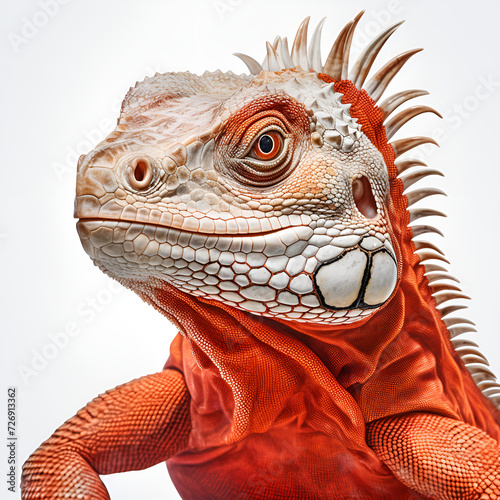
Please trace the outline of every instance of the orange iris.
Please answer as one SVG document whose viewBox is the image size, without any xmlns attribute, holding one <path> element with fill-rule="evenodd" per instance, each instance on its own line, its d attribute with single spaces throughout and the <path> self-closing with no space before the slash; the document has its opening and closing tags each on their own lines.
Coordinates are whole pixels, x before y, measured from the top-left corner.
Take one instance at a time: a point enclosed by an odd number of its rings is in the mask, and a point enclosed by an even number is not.
<svg viewBox="0 0 500 500">
<path fill-rule="evenodd" d="M 253 147 L 253 151 L 255 155 L 258 159 L 265 160 L 272 160 L 280 153 L 282 144 L 282 139 L 281 135 L 277 132 L 273 131 L 269 131 L 264 133 L 258 138 Z"/>
</svg>

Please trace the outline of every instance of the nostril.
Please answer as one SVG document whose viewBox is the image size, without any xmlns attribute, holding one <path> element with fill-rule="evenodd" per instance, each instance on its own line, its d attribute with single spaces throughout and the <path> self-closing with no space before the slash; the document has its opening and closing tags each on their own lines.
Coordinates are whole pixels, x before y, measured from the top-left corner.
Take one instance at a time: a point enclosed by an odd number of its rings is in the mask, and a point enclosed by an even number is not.
<svg viewBox="0 0 500 500">
<path fill-rule="evenodd" d="M 129 172 L 129 181 L 131 186 L 135 189 L 144 189 L 150 186 L 153 176 L 153 168 L 149 159 L 145 158 L 139 158 L 134 160 L 131 164 Z"/>
<path fill-rule="evenodd" d="M 377 208 L 375 199 L 368 178 L 362 175 L 361 177 L 354 179 L 352 185 L 352 189 L 354 201 L 360 213 L 368 219 L 374 219 L 377 215 Z"/>
<path fill-rule="evenodd" d="M 141 160 L 136 163 L 136 164 L 133 172 L 135 181 L 139 183 L 143 182 L 147 174 L 148 166 L 148 165 L 145 160 Z"/>
</svg>

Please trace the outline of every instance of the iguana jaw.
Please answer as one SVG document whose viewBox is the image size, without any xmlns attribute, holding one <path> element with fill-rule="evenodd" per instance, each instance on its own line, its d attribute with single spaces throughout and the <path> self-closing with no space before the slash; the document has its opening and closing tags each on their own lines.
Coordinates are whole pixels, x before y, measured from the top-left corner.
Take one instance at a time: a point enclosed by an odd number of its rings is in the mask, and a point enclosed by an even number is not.
<svg viewBox="0 0 500 500">
<path fill-rule="evenodd" d="M 123 221 L 81 220 L 76 224 L 82 244 L 89 255 L 103 271 L 115 278 L 141 282 L 152 278 L 169 283 L 189 294 L 221 301 L 232 306 L 270 317 L 325 324 L 346 324 L 366 317 L 388 299 L 396 284 L 397 270 L 390 238 L 383 240 L 368 234 L 342 234 L 329 223 L 319 228 L 321 234 L 317 234 L 309 227 L 297 226 L 266 234 L 236 237 L 184 232 L 174 229 Z"/>
</svg>

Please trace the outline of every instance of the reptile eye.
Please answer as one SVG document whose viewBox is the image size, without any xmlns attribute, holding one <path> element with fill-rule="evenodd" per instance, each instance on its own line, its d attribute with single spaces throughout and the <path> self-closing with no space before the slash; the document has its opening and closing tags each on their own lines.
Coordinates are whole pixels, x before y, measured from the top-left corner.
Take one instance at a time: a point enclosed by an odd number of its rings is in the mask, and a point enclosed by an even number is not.
<svg viewBox="0 0 500 500">
<path fill-rule="evenodd" d="M 231 126 L 221 137 L 217 145 L 217 162 L 224 172 L 244 184 L 263 188 L 275 184 L 285 178 L 296 165 L 295 160 L 299 158 L 296 146 L 301 134 L 294 134 L 294 129 L 283 114 L 275 110 L 264 110 L 258 113 L 253 113 L 244 121 L 231 122 Z"/>
<path fill-rule="evenodd" d="M 270 131 L 264 133 L 259 136 L 252 147 L 252 151 L 256 158 L 262 160 L 271 160 L 277 157 L 281 151 L 283 143 L 282 135 L 275 131 Z"/>
</svg>

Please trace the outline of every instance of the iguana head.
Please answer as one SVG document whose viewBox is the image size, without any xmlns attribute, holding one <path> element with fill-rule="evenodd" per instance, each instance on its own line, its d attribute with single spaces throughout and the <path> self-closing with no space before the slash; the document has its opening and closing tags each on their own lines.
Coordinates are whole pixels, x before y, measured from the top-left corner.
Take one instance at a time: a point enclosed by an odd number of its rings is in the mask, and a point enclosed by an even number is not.
<svg viewBox="0 0 500 500">
<path fill-rule="evenodd" d="M 350 44 L 359 16 L 342 30 L 323 65 L 320 54 L 321 22 L 307 50 L 307 19 L 300 27 L 290 53 L 285 38 L 267 45 L 267 55 L 263 64 L 240 54 L 253 75 L 213 72 L 199 76 L 189 73 L 158 74 L 134 86 L 125 98 L 115 132 L 79 161 L 75 217 L 82 244 L 95 263 L 106 273 L 131 287 L 152 280 L 165 282 L 191 295 L 217 300 L 252 313 L 282 319 L 325 324 L 345 324 L 365 318 L 386 304 L 397 287 L 401 254 L 391 226 L 390 168 L 394 168 L 394 149 L 400 153 L 419 141 L 388 145 L 386 135 L 392 135 L 406 120 L 430 108 L 414 107 L 383 125 L 383 120 L 400 104 L 425 92 L 403 92 L 375 105 L 389 82 L 415 50 L 393 59 L 365 84 L 376 54 L 398 25 L 386 30 L 365 49 L 348 74 Z"/>
</svg>

